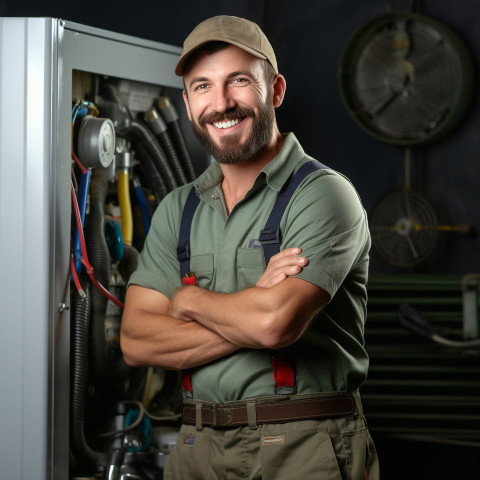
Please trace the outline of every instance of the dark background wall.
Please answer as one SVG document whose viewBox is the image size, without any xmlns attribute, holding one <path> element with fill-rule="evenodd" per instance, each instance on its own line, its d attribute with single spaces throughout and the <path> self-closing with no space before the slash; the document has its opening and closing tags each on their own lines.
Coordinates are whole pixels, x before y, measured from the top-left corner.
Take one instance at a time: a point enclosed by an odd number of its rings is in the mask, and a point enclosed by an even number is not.
<svg viewBox="0 0 480 480">
<path fill-rule="evenodd" d="M 167 0 L 127 2 L 123 0 L 117 2 L 44 0 L 40 2 L 7 0 L 0 4 L 0 16 L 39 16 L 54 17 L 130 35 L 179 46 L 195 25 L 206 18 L 218 14 L 243 16 L 257 22 L 268 35 L 276 51 L 280 70 L 287 79 L 287 93 L 284 104 L 277 112 L 281 131 L 294 131 L 308 153 L 348 176 L 356 186 L 366 208 L 370 212 L 379 197 L 390 189 L 404 185 L 404 148 L 388 144 L 369 135 L 353 121 L 342 102 L 337 79 L 339 63 L 344 46 L 354 31 L 374 16 L 396 9 L 406 10 L 411 6 L 408 0 L 296 0 L 178 1 Z M 414 269 L 414 273 L 458 274 L 477 273 L 480 269 L 480 252 L 477 231 L 480 225 L 480 154 L 479 147 L 480 119 L 479 94 L 476 88 L 468 112 L 453 132 L 432 144 L 418 150 L 415 168 L 418 174 L 417 186 L 434 208 L 441 223 L 452 225 L 466 223 L 472 226 L 473 234 L 441 233 L 436 252 L 428 261 Z M 387 480 L 402 479 L 456 478 L 466 480 L 479 478 L 475 460 L 478 449 L 398 442 L 386 444 L 377 442 L 382 461 L 383 478 Z M 478 0 L 425 0 L 414 3 L 417 11 L 447 24 L 462 38 L 470 50 L 476 69 L 480 55 L 480 30 L 478 26 Z M 389 266 L 372 252 L 371 273 L 402 273 L 406 271 Z"/>
<path fill-rule="evenodd" d="M 388 144 L 369 135 L 355 123 L 342 103 L 337 80 L 338 68 L 343 48 L 354 31 L 374 16 L 393 10 L 414 8 L 417 12 L 439 20 L 450 27 L 463 39 L 470 51 L 476 66 L 480 57 L 480 31 L 478 27 L 478 2 L 474 0 L 425 0 L 412 3 L 407 0 L 338 0 L 334 1 L 288 0 L 249 0 L 200 2 L 188 0 L 180 1 L 100 2 L 89 0 L 80 3 L 62 2 L 54 0 L 14 2 L 7 0 L 0 6 L 0 16 L 49 16 L 175 45 L 182 45 L 184 39 L 194 26 L 207 17 L 218 14 L 239 15 L 256 21 L 268 35 L 277 53 L 279 67 L 287 81 L 287 94 L 284 104 L 277 112 L 281 131 L 294 131 L 308 153 L 347 175 L 355 184 L 369 214 L 381 195 L 393 188 L 404 185 L 405 148 Z M 417 175 L 415 186 L 434 209 L 440 224 L 450 225 L 467 224 L 472 226 L 472 234 L 440 233 L 435 250 L 426 262 L 409 270 L 420 273 L 465 274 L 480 270 L 480 248 L 476 230 L 480 224 L 479 194 L 480 162 L 478 151 L 480 124 L 479 93 L 475 91 L 469 110 L 455 130 L 431 145 L 417 149 L 414 165 Z M 372 251 L 371 273 L 401 273 L 407 271 L 390 265 Z"/>
</svg>

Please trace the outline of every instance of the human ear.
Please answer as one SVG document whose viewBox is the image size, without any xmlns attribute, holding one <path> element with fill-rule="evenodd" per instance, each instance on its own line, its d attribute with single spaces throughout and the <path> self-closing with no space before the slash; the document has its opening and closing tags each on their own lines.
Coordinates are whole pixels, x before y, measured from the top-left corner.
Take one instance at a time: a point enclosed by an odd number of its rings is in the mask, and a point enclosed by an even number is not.
<svg viewBox="0 0 480 480">
<path fill-rule="evenodd" d="M 286 83 L 285 79 L 282 75 L 278 74 L 275 78 L 273 86 L 273 104 L 274 108 L 278 108 L 282 103 L 285 95 L 286 87 Z"/>
</svg>

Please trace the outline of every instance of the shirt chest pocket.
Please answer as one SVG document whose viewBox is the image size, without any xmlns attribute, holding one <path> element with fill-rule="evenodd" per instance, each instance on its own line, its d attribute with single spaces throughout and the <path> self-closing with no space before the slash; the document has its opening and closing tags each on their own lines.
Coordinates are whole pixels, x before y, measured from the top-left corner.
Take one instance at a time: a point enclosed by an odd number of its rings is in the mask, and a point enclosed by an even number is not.
<svg viewBox="0 0 480 480">
<path fill-rule="evenodd" d="M 255 286 L 260 277 L 265 270 L 265 262 L 263 248 L 238 248 L 237 253 L 237 259 L 236 263 L 237 269 L 237 280 L 239 289 Z"/>
<path fill-rule="evenodd" d="M 206 289 L 210 289 L 212 285 L 213 276 L 214 268 L 214 258 L 213 254 L 203 254 L 201 255 L 192 255 L 190 262 L 191 270 L 195 273 L 196 281 L 197 285 L 202 288 Z"/>
</svg>

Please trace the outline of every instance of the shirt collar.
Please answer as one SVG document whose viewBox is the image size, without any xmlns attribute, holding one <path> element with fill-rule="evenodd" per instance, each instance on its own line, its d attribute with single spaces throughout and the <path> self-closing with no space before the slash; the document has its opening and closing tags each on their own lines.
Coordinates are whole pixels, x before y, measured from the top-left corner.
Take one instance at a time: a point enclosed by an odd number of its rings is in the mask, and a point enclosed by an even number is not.
<svg viewBox="0 0 480 480">
<path fill-rule="evenodd" d="M 304 157 L 305 153 L 303 149 L 293 133 L 288 133 L 285 137 L 284 143 L 281 150 L 277 156 L 272 159 L 262 170 L 266 177 L 267 184 L 274 190 L 279 192 L 299 163 Z"/>
<path fill-rule="evenodd" d="M 260 176 L 265 177 L 267 183 L 272 190 L 280 191 L 283 186 L 300 161 L 305 155 L 303 149 L 293 133 L 287 133 L 285 137 L 284 143 L 281 150 L 262 170 L 259 174 L 255 183 L 257 184 Z M 221 183 L 223 179 L 223 174 L 218 162 L 214 161 L 197 179 L 194 183 L 196 190 L 199 194 L 203 193 L 215 187 Z"/>
</svg>

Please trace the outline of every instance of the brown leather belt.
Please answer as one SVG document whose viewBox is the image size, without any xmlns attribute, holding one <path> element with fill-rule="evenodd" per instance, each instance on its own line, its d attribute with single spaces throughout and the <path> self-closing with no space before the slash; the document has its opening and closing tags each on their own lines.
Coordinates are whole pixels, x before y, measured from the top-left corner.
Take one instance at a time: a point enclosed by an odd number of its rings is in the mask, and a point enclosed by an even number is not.
<svg viewBox="0 0 480 480">
<path fill-rule="evenodd" d="M 275 402 L 257 403 L 251 406 L 255 408 L 256 424 L 281 423 L 311 419 L 320 419 L 353 415 L 355 411 L 355 402 L 352 395 L 345 395 L 311 399 L 280 400 Z M 223 404 L 201 405 L 201 425 L 211 427 L 228 427 L 249 425 L 247 410 L 248 401 L 243 403 L 231 405 Z M 195 405 L 186 405 L 183 409 L 183 423 L 189 425 L 198 425 Z"/>
</svg>

